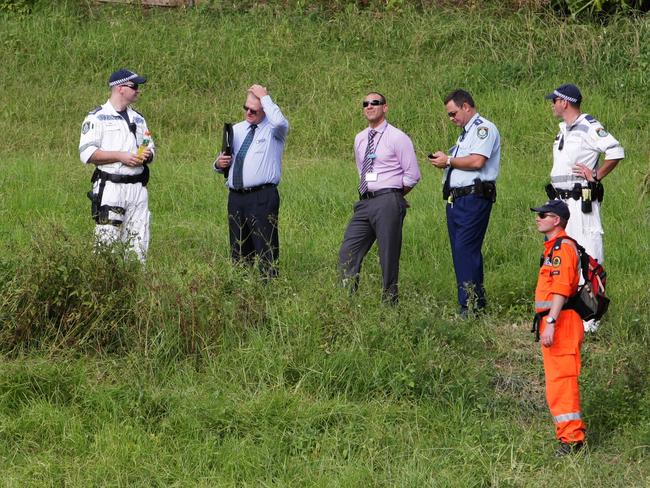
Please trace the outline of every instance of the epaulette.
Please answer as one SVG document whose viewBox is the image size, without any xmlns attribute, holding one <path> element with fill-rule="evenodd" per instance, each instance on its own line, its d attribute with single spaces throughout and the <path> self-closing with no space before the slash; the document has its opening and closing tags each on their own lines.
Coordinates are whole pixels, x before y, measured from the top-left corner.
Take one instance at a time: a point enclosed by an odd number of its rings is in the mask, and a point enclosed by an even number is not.
<svg viewBox="0 0 650 488">
<path fill-rule="evenodd" d="M 142 114 L 138 111 L 134 109 L 131 107 L 130 106 L 131 110 L 132 110 L 139 115 L 144 118 L 143 114 Z"/>
<path fill-rule="evenodd" d="M 586 120 L 591 124 L 600 124 L 594 117 L 588 114 L 585 116 L 585 120 Z"/>
<path fill-rule="evenodd" d="M 100 106 L 95 107 L 95 108 L 88 112 L 89 115 L 94 114 L 95 114 L 101 110 L 103 108 Z"/>
</svg>

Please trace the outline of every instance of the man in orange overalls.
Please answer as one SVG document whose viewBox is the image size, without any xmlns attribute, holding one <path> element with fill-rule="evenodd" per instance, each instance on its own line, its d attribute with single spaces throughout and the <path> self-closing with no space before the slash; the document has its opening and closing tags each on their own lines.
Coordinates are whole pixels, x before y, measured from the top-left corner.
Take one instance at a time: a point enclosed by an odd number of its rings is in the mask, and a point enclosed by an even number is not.
<svg viewBox="0 0 650 488">
<path fill-rule="evenodd" d="M 580 274 L 579 267 L 579 259 L 575 245 L 567 236 L 565 230 L 570 214 L 567 204 L 561 200 L 552 200 L 543 205 L 530 210 L 537 212 L 536 221 L 537 229 L 546 236 L 544 255 L 539 274 L 535 294 L 535 308 L 538 316 L 543 315 L 539 329 L 545 373 L 547 402 L 556 426 L 556 436 L 561 443 L 555 454 L 561 456 L 575 452 L 582 448 L 585 436 L 585 425 L 582 419 L 580 405 L 578 379 L 581 367 L 580 350 L 584 334 L 582 319 L 574 310 L 562 309 L 568 298 L 577 292 Z"/>
</svg>

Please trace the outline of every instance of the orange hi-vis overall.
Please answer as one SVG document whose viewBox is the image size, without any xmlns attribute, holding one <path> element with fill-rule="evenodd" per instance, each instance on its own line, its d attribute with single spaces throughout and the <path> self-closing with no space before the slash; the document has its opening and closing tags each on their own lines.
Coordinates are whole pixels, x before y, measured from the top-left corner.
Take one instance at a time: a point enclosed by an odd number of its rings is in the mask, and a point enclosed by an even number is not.
<svg viewBox="0 0 650 488">
<path fill-rule="evenodd" d="M 585 436 L 585 425 L 582 419 L 580 405 L 578 379 L 581 367 L 580 350 L 584 334 L 582 319 L 574 310 L 562 310 L 556 322 L 553 343 L 550 347 L 542 347 L 542 351 L 546 382 L 546 396 L 548 405 L 556 427 L 556 436 L 561 442 L 572 443 L 583 441 Z M 551 307 L 552 295 L 557 294 L 569 297 L 576 293 L 579 281 L 579 260 L 575 246 L 569 239 L 562 240 L 560 248 L 553 250 L 551 260 L 549 256 L 557 238 L 567 236 L 563 229 L 552 239 L 545 243 L 544 259 L 539 274 L 535 294 L 535 306 L 536 312 L 546 311 Z M 547 325 L 545 320 L 541 320 L 541 334 Z"/>
</svg>

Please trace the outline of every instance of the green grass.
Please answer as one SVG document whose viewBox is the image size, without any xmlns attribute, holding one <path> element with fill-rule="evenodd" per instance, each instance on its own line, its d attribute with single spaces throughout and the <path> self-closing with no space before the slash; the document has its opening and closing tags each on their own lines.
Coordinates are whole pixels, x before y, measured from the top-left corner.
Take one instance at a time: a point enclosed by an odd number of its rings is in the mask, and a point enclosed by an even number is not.
<svg viewBox="0 0 650 488">
<path fill-rule="evenodd" d="M 256 8 L 245 14 L 221 13 L 216 9 L 178 11 L 79 7 L 69 2 L 24 17 L 0 16 L 0 107 L 0 250 L 0 473 L 3 486 L 317 486 L 438 487 L 647 486 L 650 481 L 647 453 L 650 440 L 648 265 L 650 230 L 643 181 L 649 170 L 647 93 L 650 29 L 646 19 L 614 19 L 607 27 L 563 22 L 542 14 L 446 10 L 387 14 L 350 10 L 324 15 Z M 528 331 L 541 240 L 528 207 L 543 200 L 556 124 L 542 95 L 565 81 L 575 81 L 583 90 L 585 105 L 626 147 L 626 160 L 605 180 L 607 196 L 603 207 L 611 310 L 598 335 L 587 339 L 583 356 L 582 395 L 590 442 L 589 452 L 574 459 L 555 461 L 552 425 L 545 405 L 540 353 Z M 107 98 L 106 76 L 123 65 L 150 76 L 138 107 L 146 116 L 160 150 L 149 183 L 153 226 L 148 265 L 144 273 L 110 255 L 91 255 L 92 225 L 87 197 L 90 171 L 77 160 L 78 131 L 85 112 Z M 365 126 L 358 102 L 374 88 L 387 95 L 392 123 L 412 134 L 424 179 L 409 197 L 400 277 L 401 303 L 397 310 L 380 306 L 380 271 L 374 249 L 365 260 L 359 295 L 351 299 L 336 284 L 335 259 L 357 190 L 352 150 L 353 136 Z M 257 81 L 267 86 L 291 122 L 281 189 L 281 277 L 269 287 L 261 286 L 255 274 L 229 265 L 224 187 L 210 169 L 223 122 L 239 120 L 246 87 Z M 446 121 L 441 97 L 457 85 L 474 93 L 480 112 L 498 125 L 504 143 L 498 196 L 484 248 L 490 313 L 473 323 L 458 322 L 439 175 L 423 158 L 430 150 L 452 146 L 457 131 Z"/>
</svg>

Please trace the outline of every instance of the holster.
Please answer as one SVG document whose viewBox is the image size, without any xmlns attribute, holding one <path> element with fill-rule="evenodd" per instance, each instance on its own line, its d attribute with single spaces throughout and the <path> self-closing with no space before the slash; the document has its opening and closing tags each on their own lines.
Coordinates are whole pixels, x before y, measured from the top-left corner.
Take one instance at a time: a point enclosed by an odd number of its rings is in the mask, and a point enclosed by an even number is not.
<svg viewBox="0 0 650 488">
<path fill-rule="evenodd" d="M 98 193 L 94 193 L 92 190 L 87 193 L 87 197 L 91 200 L 91 217 L 97 222 L 99 218 L 99 211 L 101 203 L 101 195 Z"/>
<path fill-rule="evenodd" d="M 491 201 L 492 203 L 496 202 L 497 193 L 496 188 L 496 184 L 492 181 L 484 182 L 476 179 L 475 184 L 477 187 L 477 195 L 478 195 L 486 199 Z"/>
</svg>

